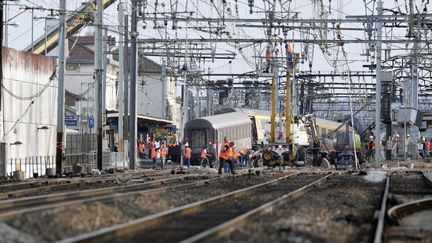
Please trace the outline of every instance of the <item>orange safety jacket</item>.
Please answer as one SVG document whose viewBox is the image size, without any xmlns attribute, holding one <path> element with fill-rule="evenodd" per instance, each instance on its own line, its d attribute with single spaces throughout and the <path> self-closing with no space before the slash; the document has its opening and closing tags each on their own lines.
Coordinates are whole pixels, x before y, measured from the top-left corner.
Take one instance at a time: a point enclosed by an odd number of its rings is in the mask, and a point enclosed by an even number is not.
<svg viewBox="0 0 432 243">
<path fill-rule="evenodd" d="M 222 148 L 220 154 L 219 153 L 219 158 L 226 160 L 228 160 L 230 156 L 229 157 L 228 150 L 230 149 L 226 150 L 225 151 L 225 147 L 229 145 L 227 143 L 223 143 L 225 144 L 222 144 Z"/>
<path fill-rule="evenodd" d="M 203 149 L 201 153 L 200 158 L 204 159 L 207 158 L 207 153 L 206 149 Z"/>
<path fill-rule="evenodd" d="M 139 144 L 138 149 L 139 153 L 144 153 L 145 148 L 144 144 Z"/>
<path fill-rule="evenodd" d="M 191 149 L 190 148 L 186 148 L 186 152 L 185 157 L 189 159 L 190 158 L 192 157 L 191 153 Z"/>
<path fill-rule="evenodd" d="M 233 156 L 234 160 L 238 160 L 240 157 L 241 156 L 239 152 L 236 153 L 235 152 Z"/>
<path fill-rule="evenodd" d="M 167 149 L 166 148 L 162 148 L 160 154 L 161 157 L 166 157 L 167 155 Z"/>
<path fill-rule="evenodd" d="M 153 158 L 157 158 L 157 153 L 155 148 L 153 148 L 155 147 L 151 148 L 151 157 Z"/>
<path fill-rule="evenodd" d="M 229 147 L 228 151 L 228 155 L 231 157 L 234 156 L 235 152 L 233 147 Z"/>
<path fill-rule="evenodd" d="M 432 151 L 432 143 L 431 142 L 427 142 L 426 145 L 426 150 L 428 151 Z"/>
</svg>

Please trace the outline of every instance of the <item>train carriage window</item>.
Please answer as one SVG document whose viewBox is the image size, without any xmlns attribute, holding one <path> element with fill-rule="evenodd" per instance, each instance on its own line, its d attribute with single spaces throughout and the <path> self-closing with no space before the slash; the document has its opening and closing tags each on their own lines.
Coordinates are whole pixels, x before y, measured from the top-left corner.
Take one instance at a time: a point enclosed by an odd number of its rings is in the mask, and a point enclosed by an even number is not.
<svg viewBox="0 0 432 243">
<path fill-rule="evenodd" d="M 206 146 L 206 140 L 207 142 L 206 134 L 206 130 L 204 129 L 192 129 L 191 132 L 190 142 L 190 146 L 193 148 L 202 147 Z"/>
</svg>

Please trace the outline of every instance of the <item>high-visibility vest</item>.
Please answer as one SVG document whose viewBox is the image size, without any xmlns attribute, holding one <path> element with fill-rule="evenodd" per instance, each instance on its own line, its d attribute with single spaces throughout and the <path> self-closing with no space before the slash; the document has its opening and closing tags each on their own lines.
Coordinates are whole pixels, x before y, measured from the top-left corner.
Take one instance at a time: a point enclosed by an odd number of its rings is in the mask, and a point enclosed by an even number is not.
<svg viewBox="0 0 432 243">
<path fill-rule="evenodd" d="M 231 157 L 232 156 L 234 156 L 235 152 L 233 147 L 229 147 L 228 151 L 228 155 Z"/>
<path fill-rule="evenodd" d="M 186 148 L 186 152 L 185 157 L 187 158 L 191 158 L 192 157 L 191 153 L 191 149 L 190 148 Z"/>
<path fill-rule="evenodd" d="M 138 150 L 140 153 L 144 153 L 145 148 L 144 144 L 139 144 L 138 149 Z"/>
<path fill-rule="evenodd" d="M 203 149 L 201 154 L 200 157 L 200 158 L 204 159 L 207 158 L 207 153 L 206 149 Z"/>
<path fill-rule="evenodd" d="M 372 150 L 375 150 L 376 148 L 376 147 L 375 143 L 372 143 Z"/>
<path fill-rule="evenodd" d="M 219 154 L 219 158 L 226 160 L 228 160 L 230 156 L 229 157 L 228 150 L 225 150 L 225 147 L 228 146 L 228 143 L 223 143 L 222 146 L 222 148 Z"/>
<path fill-rule="evenodd" d="M 157 158 L 157 153 L 155 148 L 152 148 L 151 151 L 151 157 L 153 158 Z"/>
<path fill-rule="evenodd" d="M 428 151 L 432 151 L 432 143 L 431 142 L 427 142 L 426 146 L 426 150 Z"/>
<path fill-rule="evenodd" d="M 167 149 L 166 148 L 162 148 L 161 151 L 160 156 L 162 157 L 166 157 L 167 153 Z"/>
<path fill-rule="evenodd" d="M 240 153 L 237 152 L 236 154 L 235 152 L 233 156 L 234 160 L 238 160 L 240 157 Z"/>
</svg>

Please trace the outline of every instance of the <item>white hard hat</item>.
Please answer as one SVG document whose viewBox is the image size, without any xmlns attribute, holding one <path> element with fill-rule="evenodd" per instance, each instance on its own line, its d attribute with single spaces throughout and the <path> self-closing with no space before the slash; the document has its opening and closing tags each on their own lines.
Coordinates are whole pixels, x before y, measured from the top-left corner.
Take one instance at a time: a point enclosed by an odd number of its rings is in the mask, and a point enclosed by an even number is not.
<svg viewBox="0 0 432 243">
<path fill-rule="evenodd" d="M 396 134 L 396 137 L 399 137 L 399 134 Z"/>
<path fill-rule="evenodd" d="M 372 135 L 368 138 L 374 138 Z"/>
<path fill-rule="evenodd" d="M 282 145 L 279 145 L 278 148 L 282 148 Z"/>
</svg>

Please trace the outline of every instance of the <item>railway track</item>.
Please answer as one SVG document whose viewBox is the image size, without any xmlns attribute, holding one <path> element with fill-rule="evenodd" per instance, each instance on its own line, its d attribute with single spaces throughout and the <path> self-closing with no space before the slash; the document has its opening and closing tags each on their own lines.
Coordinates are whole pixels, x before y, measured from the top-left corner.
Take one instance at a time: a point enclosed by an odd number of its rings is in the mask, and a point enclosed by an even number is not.
<svg viewBox="0 0 432 243">
<path fill-rule="evenodd" d="M 38 196 L 47 194 L 56 193 L 87 190 L 102 188 L 107 188 L 109 191 L 111 188 L 123 186 L 123 182 L 116 176 L 111 176 L 108 178 L 100 178 L 92 179 L 94 178 L 84 179 L 78 179 L 65 181 L 64 183 L 54 183 L 54 184 L 49 181 L 46 185 L 38 186 L 32 188 L 28 188 L 19 190 L 13 190 L 6 192 L 0 193 L 0 201 L 8 199 L 19 198 L 33 196 Z M 138 175 L 132 176 L 127 178 L 127 183 L 129 184 L 133 183 L 137 184 L 161 179 L 170 177 L 172 175 L 169 173 L 160 173 L 162 174 L 146 175 Z"/>
<path fill-rule="evenodd" d="M 63 242 L 175 242 L 186 240 L 234 218 L 254 210 L 259 207 L 279 198 L 298 197 L 314 186 L 319 184 L 329 178 L 333 174 L 321 175 L 317 174 L 313 175 L 307 174 L 296 173 L 266 182 L 248 187 L 182 206 L 169 210 L 137 219 L 130 222 L 114 226 L 60 241 Z"/>
<path fill-rule="evenodd" d="M 34 196 L 53 193 L 91 189 L 120 185 L 135 183 L 141 183 L 168 177 L 172 174 L 167 171 L 162 172 L 160 171 L 143 171 L 138 173 L 126 174 L 119 173 L 112 175 L 105 175 L 93 177 L 79 178 L 70 178 L 33 180 L 28 182 L 24 182 L 16 184 L 4 185 L 4 189 L 0 189 L 0 200 L 30 196 Z"/>
<path fill-rule="evenodd" d="M 0 219 L 15 214 L 21 210 L 24 212 L 34 210 L 34 207 L 43 206 L 37 209 L 49 208 L 54 204 L 60 205 L 64 202 L 71 204 L 71 205 L 78 202 L 85 202 L 93 200 L 98 200 L 101 198 L 108 198 L 126 193 L 137 192 L 165 187 L 169 187 L 170 185 L 174 185 L 182 181 L 186 181 L 195 177 L 194 175 L 181 176 L 177 176 L 136 184 L 121 186 L 115 186 L 95 189 L 91 189 L 75 192 L 56 193 L 52 194 L 7 200 L 0 201 Z"/>
<path fill-rule="evenodd" d="M 137 218 L 156 213 L 205 198 L 220 194 L 272 179 L 276 177 L 264 175 L 260 176 L 240 175 L 232 178 L 232 176 L 220 178 L 201 179 L 196 181 L 185 181 L 181 184 L 176 185 L 160 186 L 154 189 L 149 189 L 145 191 L 137 191 L 120 193 L 80 200 L 76 200 L 57 203 L 50 205 L 43 205 L 35 207 L 5 212 L 0 215 L 0 230 L 4 227 L 9 229 L 4 235 L 26 235 L 30 237 L 25 241 L 48 242 L 57 241 L 66 238 L 118 224 L 130 221 Z M 0 234 L 0 243 L 3 237 Z M 17 232 L 13 234 L 10 232 Z"/>
<path fill-rule="evenodd" d="M 13 197 L 15 195 L 19 195 L 36 192 L 37 192 L 39 188 L 42 192 L 43 188 L 56 188 L 57 185 L 58 188 L 72 186 L 76 186 L 94 183 L 110 183 L 117 182 L 118 178 L 116 175 L 108 174 L 110 175 L 104 175 L 88 177 L 80 178 L 62 178 L 46 179 L 42 178 L 38 179 L 29 179 L 28 181 L 20 182 L 16 182 L 0 185 L 0 200 L 1 200 Z M 131 174 L 131 180 L 150 180 L 169 175 L 171 173 L 168 171 L 164 172 L 158 171 L 142 171 L 142 172 Z"/>
<path fill-rule="evenodd" d="M 425 173 L 394 173 L 387 179 L 386 188 L 384 192 L 375 235 L 374 243 L 387 242 L 404 242 L 408 241 L 423 242 L 428 242 L 432 241 L 432 226 L 431 222 L 432 214 L 432 174 L 423 172 Z"/>
</svg>

